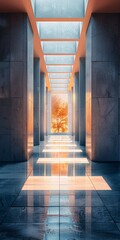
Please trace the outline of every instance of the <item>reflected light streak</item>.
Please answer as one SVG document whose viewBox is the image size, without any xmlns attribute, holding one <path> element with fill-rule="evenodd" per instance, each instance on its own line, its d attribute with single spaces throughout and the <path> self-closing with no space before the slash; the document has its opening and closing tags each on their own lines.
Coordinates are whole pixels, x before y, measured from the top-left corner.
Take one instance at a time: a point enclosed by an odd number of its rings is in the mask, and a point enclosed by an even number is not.
<svg viewBox="0 0 120 240">
<path fill-rule="evenodd" d="M 23 190 L 94 190 L 92 191 L 99 190 L 111 190 L 111 188 L 110 187 L 102 176 L 92 177 L 88 178 L 90 177 L 85 176 L 81 177 L 77 176 L 73 177 L 69 176 L 60 176 L 62 177 L 56 176 L 30 176 L 26 181 L 22 189 Z M 98 185 L 96 183 L 97 181 Z"/>
<path fill-rule="evenodd" d="M 55 163 L 61 164 L 64 163 L 73 163 L 71 164 L 78 163 L 85 164 L 89 164 L 89 162 L 87 158 L 39 158 L 37 162 L 37 164 L 44 163 L 52 163 L 50 164 Z"/>
<path fill-rule="evenodd" d="M 43 149 L 42 153 L 43 152 L 49 152 L 47 153 L 52 152 L 70 152 L 68 153 L 73 152 L 71 153 L 76 152 L 82 152 L 82 150 L 78 149 Z"/>
</svg>

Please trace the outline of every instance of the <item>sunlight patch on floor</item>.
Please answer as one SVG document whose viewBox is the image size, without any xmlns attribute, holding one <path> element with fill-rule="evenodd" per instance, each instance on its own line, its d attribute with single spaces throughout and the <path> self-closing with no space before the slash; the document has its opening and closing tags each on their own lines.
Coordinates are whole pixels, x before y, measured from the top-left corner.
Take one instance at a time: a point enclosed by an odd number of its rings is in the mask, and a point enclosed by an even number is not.
<svg viewBox="0 0 120 240">
<path fill-rule="evenodd" d="M 89 164 L 89 162 L 87 158 L 39 158 L 37 162 L 37 164 L 44 163 L 52 163 L 50 164 L 55 163 L 59 163 L 57 164 L 64 163 L 72 163 L 72 164 L 76 163 L 85 164 Z"/>
<path fill-rule="evenodd" d="M 66 152 L 70 153 L 77 152 L 82 152 L 82 150 L 80 149 L 43 149 L 42 153 L 43 152 L 49 152 L 47 153 L 56 152 Z"/>
<path fill-rule="evenodd" d="M 65 147 L 76 147 L 78 145 L 74 144 L 68 144 L 70 143 L 66 144 L 61 143 L 57 144 L 55 143 L 53 144 L 47 144 L 44 146 L 49 147 L 62 147 L 60 146 Z"/>
<path fill-rule="evenodd" d="M 63 139 L 65 140 L 48 140 L 48 142 L 51 142 L 49 143 L 54 142 L 59 143 L 57 142 L 63 143 L 67 143 L 68 142 L 69 143 L 73 141 L 71 140 L 67 140 Z"/>
<path fill-rule="evenodd" d="M 78 177 L 80 176 L 77 176 L 56 176 L 30 176 L 26 181 L 22 189 L 23 190 L 69 190 L 67 191 L 72 190 L 111 190 L 111 188 L 110 187 L 102 176 L 93 177 L 92 175 L 90 178 L 87 176 Z"/>
</svg>

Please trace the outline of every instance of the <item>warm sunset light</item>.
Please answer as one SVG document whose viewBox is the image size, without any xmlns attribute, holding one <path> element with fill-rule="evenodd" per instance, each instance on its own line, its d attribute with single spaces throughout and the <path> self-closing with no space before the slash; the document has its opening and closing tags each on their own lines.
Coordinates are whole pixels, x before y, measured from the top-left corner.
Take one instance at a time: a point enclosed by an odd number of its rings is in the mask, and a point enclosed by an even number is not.
<svg viewBox="0 0 120 240">
<path fill-rule="evenodd" d="M 66 135 L 62 135 L 56 134 L 58 135 L 54 135 L 52 136 L 51 134 L 50 139 L 54 139 L 52 138 L 57 139 L 71 139 L 71 136 Z"/>
<path fill-rule="evenodd" d="M 52 114 L 51 131 L 53 133 L 67 133 L 68 131 L 68 95 L 66 94 L 53 94 L 52 97 Z"/>
<path fill-rule="evenodd" d="M 57 144 L 53 143 L 55 144 L 46 144 L 46 147 L 76 147 L 76 144 Z"/>
<path fill-rule="evenodd" d="M 0 240 L 111 240 L 120 240 L 120 0 L 16 0 L 0 0 Z"/>
<path fill-rule="evenodd" d="M 52 163 L 50 164 L 55 163 L 61 164 L 64 163 L 70 163 L 75 164 L 73 163 L 78 163 L 83 164 L 81 163 L 86 164 L 90 163 L 89 162 L 87 158 L 39 158 L 37 161 L 38 164 L 43 163 Z"/>
<path fill-rule="evenodd" d="M 67 140 L 63 139 L 65 140 L 48 140 L 48 142 L 59 142 L 61 143 L 64 142 L 62 143 L 66 142 L 64 143 L 71 142 L 73 141 L 71 140 Z"/>
<path fill-rule="evenodd" d="M 42 153 L 43 152 L 82 152 L 82 150 L 80 149 L 43 149 Z"/>
<path fill-rule="evenodd" d="M 69 176 L 60 176 L 62 177 L 56 176 L 30 176 L 26 181 L 22 189 L 23 190 L 94 190 L 111 190 L 111 188 L 110 187 L 102 176 L 92 177 L 91 175 L 90 179 L 88 176 L 83 176 L 81 177 L 77 176 L 73 177 Z M 97 184 L 95 183 L 97 180 Z"/>
</svg>

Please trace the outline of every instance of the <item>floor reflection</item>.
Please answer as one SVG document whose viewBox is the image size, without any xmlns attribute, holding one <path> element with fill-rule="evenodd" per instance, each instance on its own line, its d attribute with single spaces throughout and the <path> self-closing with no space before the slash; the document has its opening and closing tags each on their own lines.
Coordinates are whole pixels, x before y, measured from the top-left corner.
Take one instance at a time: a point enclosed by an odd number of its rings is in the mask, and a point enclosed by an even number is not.
<svg viewBox="0 0 120 240">
<path fill-rule="evenodd" d="M 120 183 L 118 180 L 120 176 L 120 165 L 117 163 L 103 163 L 99 164 L 90 162 L 86 156 L 84 148 L 80 147 L 74 140 L 74 137 L 61 135 L 53 135 L 48 137 L 44 143 L 34 149 L 34 155 L 28 163 L 23 163 L 1 166 L 0 171 L 0 191 L 0 239 L 9 240 L 19 239 L 44 240 L 73 240 L 83 239 L 100 240 L 109 240 L 113 239 L 116 240 L 120 239 L 120 234 L 119 230 L 120 222 L 120 212 L 119 208 L 120 200 Z M 43 152 L 43 149 L 57 150 L 55 152 Z M 79 150 L 76 152 L 73 150 Z"/>
</svg>

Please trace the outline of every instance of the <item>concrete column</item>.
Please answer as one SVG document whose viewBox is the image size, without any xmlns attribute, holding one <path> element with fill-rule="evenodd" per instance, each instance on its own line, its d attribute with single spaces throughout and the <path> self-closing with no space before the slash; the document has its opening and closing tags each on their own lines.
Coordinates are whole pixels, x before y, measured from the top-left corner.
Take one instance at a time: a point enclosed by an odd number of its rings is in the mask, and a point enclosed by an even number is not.
<svg viewBox="0 0 120 240">
<path fill-rule="evenodd" d="M 8 161 L 14 162 L 23 161 L 27 160 L 33 148 L 33 36 L 31 28 L 28 19 L 27 15 L 23 13 L 12 14 L 6 13 L 8 14 L 0 14 L 0 66 L 0 161 Z"/>
<path fill-rule="evenodd" d="M 47 134 L 48 136 L 51 132 L 51 93 L 50 90 L 49 92 L 47 88 L 46 94 L 46 98 L 47 104 L 46 103 L 47 108 L 46 112 L 46 116 L 47 130 Z"/>
<path fill-rule="evenodd" d="M 38 58 L 34 58 L 34 144 L 35 146 L 40 144 L 40 59 Z"/>
<path fill-rule="evenodd" d="M 75 92 L 75 87 L 72 87 L 72 134 L 74 137 L 75 133 L 75 96 L 74 98 Z"/>
<path fill-rule="evenodd" d="M 45 78 L 45 91 L 44 95 L 45 93 L 44 98 L 44 125 L 45 125 L 44 130 L 44 134 L 46 137 L 47 133 L 47 113 L 46 115 L 47 111 L 47 94 L 46 96 L 47 93 L 46 80 Z"/>
<path fill-rule="evenodd" d="M 40 74 L 40 141 L 44 141 L 45 129 L 45 93 L 46 89 L 45 84 L 45 75 L 42 71 Z"/>
<path fill-rule="evenodd" d="M 119 75 L 120 43 L 120 14 L 93 14 L 88 28 L 87 34 L 86 57 L 86 149 L 87 153 L 91 160 L 98 161 L 117 161 L 120 159 L 119 152 L 119 142 L 120 130 L 118 126 L 118 121 L 120 121 L 119 110 L 120 106 L 119 105 L 120 101 L 119 100 L 120 96 L 119 87 Z"/>
<path fill-rule="evenodd" d="M 79 72 L 77 73 L 75 73 L 74 83 L 74 87 L 75 101 L 75 141 L 79 141 Z"/>
<path fill-rule="evenodd" d="M 73 114 L 73 108 L 72 95 L 72 91 L 69 91 L 68 94 L 68 128 L 69 132 L 67 133 L 72 134 L 72 124 L 73 118 L 72 120 Z"/>
<path fill-rule="evenodd" d="M 86 82 L 85 77 L 85 58 L 81 58 L 79 64 L 80 64 L 79 77 L 79 94 L 80 92 L 79 97 L 79 141 L 81 146 L 85 146 L 85 133 L 86 135 L 85 130 L 85 80 Z"/>
</svg>

